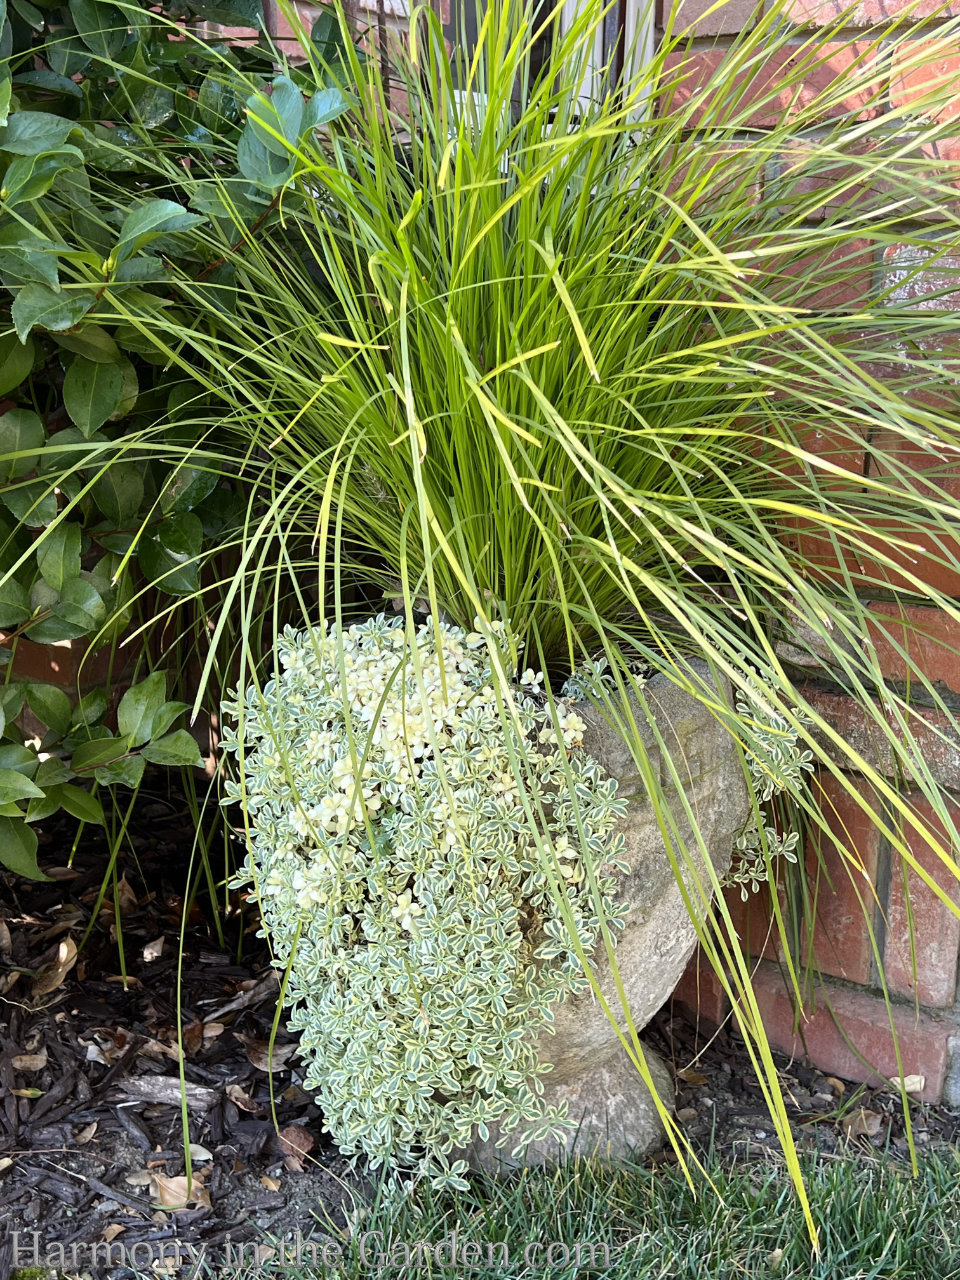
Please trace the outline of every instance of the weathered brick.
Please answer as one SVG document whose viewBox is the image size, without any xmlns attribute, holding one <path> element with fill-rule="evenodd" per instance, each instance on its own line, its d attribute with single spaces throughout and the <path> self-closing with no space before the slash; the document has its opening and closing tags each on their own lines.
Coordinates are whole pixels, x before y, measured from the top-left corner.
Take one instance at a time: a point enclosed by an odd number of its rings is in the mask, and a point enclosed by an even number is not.
<svg viewBox="0 0 960 1280">
<path fill-rule="evenodd" d="M 960 254 L 935 254 L 934 250 L 926 250 L 914 244 L 889 245 L 882 254 L 881 297 L 886 304 L 899 307 L 904 305 L 923 310 L 960 310 Z M 960 60 L 958 60 L 958 86 L 960 86 Z"/>
<path fill-rule="evenodd" d="M 821 774 L 815 782 L 815 798 L 829 824 L 830 831 L 814 830 L 810 837 L 806 858 L 810 894 L 816 910 L 814 930 L 805 947 L 808 956 L 812 953 L 821 972 L 865 985 L 871 979 L 874 954 L 867 925 L 875 925 L 878 904 L 876 896 L 879 838 L 875 824 L 856 801 L 831 774 Z M 879 800 L 862 780 L 850 778 L 850 783 L 862 791 L 868 803 L 876 808 Z"/>
<path fill-rule="evenodd" d="M 873 247 L 867 239 L 856 239 L 842 246 L 781 258 L 771 257 L 765 270 L 769 274 L 775 300 L 793 306 L 816 310 L 858 310 L 866 305 L 872 289 L 874 260 Z"/>
<path fill-rule="evenodd" d="M 941 1099 L 947 1067 L 949 1039 L 956 1034 L 956 1025 L 924 1014 L 916 1017 L 913 1007 L 892 1005 L 892 1019 L 900 1049 L 902 1068 L 898 1064 L 888 1013 L 881 996 L 824 983 L 817 989 L 814 1007 L 806 1009 L 800 1021 L 800 1035 L 793 1032 L 794 1015 L 791 1000 L 778 969 L 763 962 L 754 977 L 753 986 L 766 1034 L 774 1047 L 796 1057 L 805 1055 L 820 1069 L 845 1078 L 874 1085 L 892 1076 L 918 1074 L 924 1078 L 924 1087 L 919 1096 L 924 1101 L 934 1103 Z"/>
<path fill-rule="evenodd" d="M 787 14 L 794 23 L 805 26 L 822 26 L 834 23 L 842 17 L 845 27 L 865 27 L 890 22 L 902 17 L 911 22 L 925 21 L 934 16 L 947 17 L 960 13 L 960 2 L 945 6 L 942 0 L 924 0 L 919 4 L 914 0 L 863 0 L 852 9 L 847 0 L 791 0 Z"/>
<path fill-rule="evenodd" d="M 687 33 L 702 37 L 714 35 L 730 35 L 746 29 L 755 22 L 758 10 L 755 0 L 725 0 L 720 5 L 713 0 L 658 0 L 657 25 L 664 29 L 672 16 L 671 30 L 674 34 Z"/>
<path fill-rule="evenodd" d="M 747 70 L 732 70 L 730 52 L 721 48 L 669 54 L 665 60 L 666 73 L 671 77 L 661 95 L 661 110 L 676 111 L 690 108 L 688 120 L 691 127 L 703 124 L 759 128 L 770 127 L 804 113 L 805 123 L 812 123 L 814 114 L 824 120 L 849 113 L 862 120 L 879 116 L 888 84 L 886 72 L 878 68 L 874 75 L 869 71 L 872 55 L 870 44 L 825 42 L 811 62 L 810 52 L 801 45 L 775 48 L 761 65 Z M 739 92 L 716 94 L 710 86 L 731 77 Z M 857 79 L 856 89 L 840 98 L 835 98 L 833 91 L 849 83 L 852 75 Z"/>
<path fill-rule="evenodd" d="M 902 769 L 907 782 L 915 781 L 908 767 L 895 760 L 891 744 L 870 715 L 851 697 L 808 685 L 804 690 L 805 699 L 827 723 L 837 737 L 849 744 L 860 760 L 883 776 L 897 778 Z M 954 789 L 960 776 L 960 727 L 944 713 L 921 707 L 912 707 L 909 720 L 910 731 L 926 769 L 938 785 Z M 835 739 L 814 727 L 812 735 L 822 749 L 837 757 Z M 889 713 L 887 721 L 895 739 L 903 737 L 893 716 Z"/>
<path fill-rule="evenodd" d="M 870 616 L 867 637 L 881 674 L 888 680 L 917 685 L 917 670 L 934 684 L 941 684 L 955 692 L 960 692 L 960 623 L 940 609 L 878 601 L 869 605 Z"/>
<path fill-rule="evenodd" d="M 890 85 L 890 105 L 896 111 L 919 114 L 942 120 L 960 119 L 960 94 L 956 91 L 960 80 L 960 43 L 955 36 L 948 38 L 941 37 L 904 42 L 895 50 Z"/>
<path fill-rule="evenodd" d="M 885 974 L 891 991 L 917 999 L 924 1004 L 940 1007 L 952 1005 L 956 994 L 958 953 L 960 946 L 960 920 L 915 871 L 895 856 L 887 918 L 887 935 L 884 958 Z M 948 895 L 954 903 L 960 903 L 960 885 L 921 833 L 905 826 L 904 841 L 913 858 Z M 912 801 L 914 812 L 933 838 L 950 847 L 951 841 L 942 824 L 923 797 L 919 796 Z M 954 824 L 960 822 L 960 805 L 950 803 Z M 910 913 L 913 917 L 914 958 L 910 957 Z M 913 958 L 916 962 L 916 982 L 914 986 Z"/>
</svg>

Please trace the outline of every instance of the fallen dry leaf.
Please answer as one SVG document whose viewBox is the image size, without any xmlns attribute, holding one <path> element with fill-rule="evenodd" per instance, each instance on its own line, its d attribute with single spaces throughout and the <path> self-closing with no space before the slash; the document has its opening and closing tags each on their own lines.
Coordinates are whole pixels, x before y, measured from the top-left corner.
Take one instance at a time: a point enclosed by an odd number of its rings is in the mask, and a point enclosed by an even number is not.
<svg viewBox="0 0 960 1280">
<path fill-rule="evenodd" d="M 43 1091 L 37 1088 L 24 1088 L 22 1089 L 11 1089 L 10 1093 L 16 1096 L 28 1099 L 35 1099 L 43 1096 Z"/>
<path fill-rule="evenodd" d="M 205 1043 L 216 1039 L 225 1031 L 225 1024 L 218 1022 L 207 1022 L 203 1024 L 203 1039 Z"/>
<path fill-rule="evenodd" d="M 197 1018 L 193 1022 L 183 1027 L 181 1035 L 181 1042 L 185 1054 L 190 1057 L 194 1056 L 203 1046 L 203 1025 Z"/>
<path fill-rule="evenodd" d="M 895 1076 L 890 1078 L 890 1083 L 893 1088 L 897 1090 L 903 1089 L 907 1094 L 921 1093 L 925 1086 L 925 1077 L 918 1074 L 911 1074 L 901 1078 Z"/>
<path fill-rule="evenodd" d="M 0 1157 L 0 1172 L 3 1172 L 14 1164 L 13 1159 L 9 1157 Z"/>
<path fill-rule="evenodd" d="M 72 938 L 68 937 L 59 943 L 57 961 L 41 970 L 33 984 L 33 994 L 35 998 L 50 994 L 60 986 L 67 974 L 77 962 L 77 948 Z"/>
<path fill-rule="evenodd" d="M 881 1127 L 883 1118 L 880 1114 L 861 1107 L 850 1116 L 846 1116 L 841 1119 L 841 1125 L 847 1137 L 866 1136 L 871 1137 L 877 1134 Z"/>
<path fill-rule="evenodd" d="M 846 1090 L 846 1086 L 843 1081 L 833 1076 L 825 1076 L 825 1082 L 835 1094 L 843 1094 Z"/>
<path fill-rule="evenodd" d="M 277 1135 L 280 1148 L 287 1158 L 286 1166 L 294 1171 L 302 1171 L 304 1158 L 314 1146 L 314 1137 L 302 1126 L 293 1125 L 285 1128 Z"/>
<path fill-rule="evenodd" d="M 48 1057 L 45 1050 L 39 1053 L 32 1053 L 16 1055 L 11 1060 L 11 1065 L 15 1071 L 24 1072 L 31 1072 L 40 1070 L 47 1065 Z"/>
<path fill-rule="evenodd" d="M 122 916 L 135 910 L 139 904 L 136 892 L 128 882 L 124 873 L 117 884 L 114 896 L 117 908 Z"/>
<path fill-rule="evenodd" d="M 246 1112 L 255 1113 L 262 1111 L 262 1106 L 253 1100 L 243 1089 L 240 1085 L 234 1084 L 227 1085 L 226 1094 L 227 1098 L 234 1103 L 237 1107 Z"/>
<path fill-rule="evenodd" d="M 213 1160 L 213 1155 L 209 1150 L 197 1143 L 189 1143 L 189 1152 L 192 1160 L 203 1162 Z"/>
<path fill-rule="evenodd" d="M 127 1184 L 134 1187 L 140 1187 L 149 1186 L 154 1176 L 150 1169 L 142 1169 L 127 1174 L 124 1179 Z"/>
<path fill-rule="evenodd" d="M 248 1061 L 257 1069 L 265 1071 L 276 1071 L 284 1069 L 288 1058 L 296 1052 L 297 1044 L 273 1045 L 272 1052 L 270 1042 L 234 1032 L 234 1037 L 244 1045 Z"/>
<path fill-rule="evenodd" d="M 144 946 L 142 953 L 143 960 L 148 963 L 157 960 L 162 954 L 165 941 L 164 935 L 160 937 Z"/>
<path fill-rule="evenodd" d="M 153 1173 L 151 1177 L 152 1181 L 152 1192 L 154 1201 L 164 1208 L 183 1208 L 192 1204 L 198 1207 L 212 1207 L 209 1192 L 203 1185 L 201 1173 L 197 1173 L 190 1179 L 183 1175 L 174 1177 Z"/>
<path fill-rule="evenodd" d="M 268 1175 L 264 1174 L 260 1179 L 262 1185 L 268 1190 L 272 1192 L 279 1191 L 282 1185 L 281 1181 Z"/>
<path fill-rule="evenodd" d="M 120 1224 L 114 1223 L 106 1225 L 101 1234 L 101 1239 L 107 1243 L 110 1243 L 126 1230 L 126 1227 Z"/>
<path fill-rule="evenodd" d="M 9 956 L 12 951 L 12 938 L 8 926 L 4 921 L 0 920 L 0 955 Z"/>
<path fill-rule="evenodd" d="M 704 1085 L 709 1083 L 708 1077 L 690 1068 L 679 1069 L 676 1074 L 678 1079 L 686 1083 L 693 1085 Z"/>
<path fill-rule="evenodd" d="M 93 1121 L 78 1132 L 74 1138 L 74 1142 L 78 1145 L 86 1145 L 94 1136 L 98 1127 L 98 1121 Z"/>
</svg>

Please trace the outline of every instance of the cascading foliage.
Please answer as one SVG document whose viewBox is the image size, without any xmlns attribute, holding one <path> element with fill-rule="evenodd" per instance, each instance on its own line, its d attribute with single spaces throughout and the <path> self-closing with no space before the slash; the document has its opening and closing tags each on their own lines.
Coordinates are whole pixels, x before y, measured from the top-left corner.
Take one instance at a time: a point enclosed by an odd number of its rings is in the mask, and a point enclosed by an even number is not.
<svg viewBox="0 0 960 1280">
<path fill-rule="evenodd" d="M 551 1025 L 551 1004 L 588 987 L 579 955 L 595 950 L 603 922 L 616 929 L 622 917 L 614 874 L 624 839 L 613 828 L 626 809 L 615 784 L 582 749 L 584 720 L 564 701 L 547 710 L 535 697 L 539 673 L 526 671 L 513 714 L 505 723 L 485 639 L 455 626 L 424 624 L 411 635 L 401 619 L 382 616 L 344 629 L 286 631 L 277 643 L 278 669 L 273 679 L 223 709 L 235 724 L 223 744 L 241 757 L 242 781 L 226 783 L 228 799 L 243 801 L 251 829 L 243 883 L 254 882 L 272 946 L 289 973 L 286 994 L 308 1066 L 306 1076 L 340 1149 L 456 1184 L 466 1165 L 447 1156 L 496 1121 L 505 1136 L 523 1127 L 525 1138 L 546 1135 L 565 1121 L 565 1108 L 548 1107 L 540 1100 L 536 1032 Z M 554 855 L 545 863 L 521 807 L 517 772 L 539 799 L 539 831 Z M 500 623 L 494 633 L 506 656 L 511 637 Z"/>
</svg>

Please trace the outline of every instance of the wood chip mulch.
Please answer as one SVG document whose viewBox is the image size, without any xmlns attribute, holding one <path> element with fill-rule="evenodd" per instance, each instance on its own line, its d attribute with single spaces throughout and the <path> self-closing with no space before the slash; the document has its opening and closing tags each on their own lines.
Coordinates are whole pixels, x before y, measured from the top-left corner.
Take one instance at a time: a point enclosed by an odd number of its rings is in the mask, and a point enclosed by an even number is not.
<svg viewBox="0 0 960 1280">
<path fill-rule="evenodd" d="M 214 1256 L 225 1242 L 283 1237 L 292 1230 L 318 1238 L 343 1227 L 357 1182 L 321 1130 L 321 1112 L 300 1085 L 295 1037 L 280 1029 L 270 1047 L 279 984 L 254 921 L 239 903 L 226 915 L 224 942 L 217 938 L 213 911 L 199 898 L 190 908 L 181 961 L 180 939 L 192 828 L 186 807 L 160 795 L 139 804 L 121 874 L 99 902 L 108 856 L 102 834 L 87 829 L 72 861 L 67 857 L 76 833 L 68 822 L 53 826 L 41 836 L 40 863 L 55 879 L 35 884 L 0 873 L 0 1280 L 11 1269 L 13 1230 L 22 1254 L 36 1231 L 47 1255 L 51 1245 L 115 1240 L 127 1245 L 176 1239 Z M 192 1177 L 187 1179 L 178 1042 L 177 982 Z M 135 1274 L 120 1266 L 95 1273 L 114 1280 Z"/>
</svg>

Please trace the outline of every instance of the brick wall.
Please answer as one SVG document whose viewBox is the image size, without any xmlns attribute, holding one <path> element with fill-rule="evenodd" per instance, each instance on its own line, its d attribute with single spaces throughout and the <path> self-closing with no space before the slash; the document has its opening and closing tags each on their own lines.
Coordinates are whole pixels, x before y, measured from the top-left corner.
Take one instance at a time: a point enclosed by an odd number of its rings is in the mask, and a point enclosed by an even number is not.
<svg viewBox="0 0 960 1280">
<path fill-rule="evenodd" d="M 873 1067 L 885 1076 L 917 1074 L 924 1078 L 923 1098 L 960 1105 L 960 1001 L 957 996 L 960 922 L 914 871 L 907 875 L 913 930 L 913 955 L 902 859 L 833 778 L 819 782 L 833 831 L 841 836 L 847 857 L 825 847 L 822 872 L 811 841 L 806 860 L 808 899 L 816 907 L 812 941 L 819 971 L 801 1011 L 796 1011 L 778 961 L 778 938 L 770 926 L 770 907 L 761 894 L 745 906 L 735 891 L 729 905 L 746 948 L 756 959 L 755 991 L 771 1043 L 790 1054 L 805 1054 L 822 1069 L 857 1080 L 877 1081 Z M 900 604 L 894 591 L 903 581 L 895 571 L 860 565 L 885 583 L 866 595 L 873 623 L 863 645 L 872 646 L 883 677 L 903 688 L 909 676 L 903 649 L 940 691 L 960 698 L 960 627 L 936 609 Z M 710 14 L 710 0 L 681 0 L 674 19 L 695 29 L 694 69 L 679 91 L 708 93 L 710 76 L 732 38 L 754 9 L 751 0 L 735 0 Z M 930 87 L 930 78 L 956 84 L 957 137 L 938 146 L 938 157 L 957 161 L 960 186 L 960 48 L 942 41 L 927 77 L 889 67 L 875 97 L 857 107 L 870 115 L 911 102 Z M 818 671 L 805 691 L 825 719 L 857 746 L 871 765 L 888 774 L 882 739 L 855 704 Z M 932 271 L 906 279 L 918 262 L 916 249 L 892 245 L 867 264 L 868 279 L 902 303 L 934 292 L 945 283 Z M 914 678 L 915 723 L 929 722 L 926 757 L 937 782 L 960 795 L 960 741 L 927 706 Z M 711 1025 L 732 1013 L 720 983 L 699 955 L 694 957 L 673 998 Z M 943 592 L 960 598 L 960 576 L 933 546 L 912 555 L 906 567 Z M 793 0 L 797 45 L 848 7 L 837 0 Z M 897 18 L 905 6 L 897 0 L 864 0 L 846 19 L 852 29 Z M 960 891 L 918 833 L 906 838 L 913 856 L 952 897 Z M 916 41 L 938 41 L 936 22 L 952 12 L 932 2 L 917 14 Z M 838 465 L 868 475 L 874 459 L 839 456 L 826 430 L 821 445 Z M 777 65 L 772 64 L 747 87 L 760 97 L 775 86 Z M 904 791 L 918 817 L 936 832 L 936 824 L 922 797 Z M 946 295 L 920 305 L 957 308 L 960 295 Z M 960 465 L 954 478 L 938 475 L 937 481 L 960 496 Z M 879 958 L 882 962 L 893 1014 L 884 1006 Z M 826 60 L 820 79 L 843 69 Z M 890 1022 L 896 1029 L 902 1058 L 898 1066 Z M 863 776 L 846 779 L 858 791 L 868 786 Z M 762 128 L 768 103 L 753 122 Z M 824 553 L 824 571 L 829 573 L 830 549 Z"/>
</svg>

